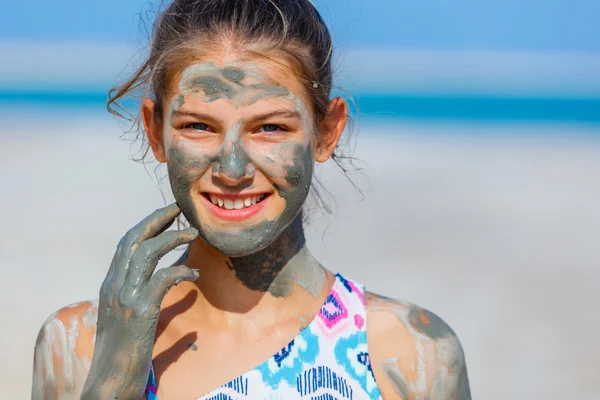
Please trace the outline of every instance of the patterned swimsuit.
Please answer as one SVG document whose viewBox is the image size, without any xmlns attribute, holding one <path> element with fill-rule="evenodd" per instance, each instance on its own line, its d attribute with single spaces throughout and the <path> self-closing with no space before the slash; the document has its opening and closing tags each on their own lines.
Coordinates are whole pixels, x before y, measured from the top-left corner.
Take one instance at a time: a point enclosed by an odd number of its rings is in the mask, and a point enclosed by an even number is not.
<svg viewBox="0 0 600 400">
<path fill-rule="evenodd" d="M 366 322 L 366 307 L 364 287 L 337 274 L 334 285 L 320 311 L 306 328 L 284 348 L 260 365 L 237 378 L 201 397 L 197 400 L 231 400 L 254 399 L 289 400 L 298 399 L 321 400 L 381 400 L 381 395 L 372 372 L 367 345 Z M 151 370 L 146 391 L 147 400 L 156 400 L 156 382 L 153 370 Z"/>
</svg>

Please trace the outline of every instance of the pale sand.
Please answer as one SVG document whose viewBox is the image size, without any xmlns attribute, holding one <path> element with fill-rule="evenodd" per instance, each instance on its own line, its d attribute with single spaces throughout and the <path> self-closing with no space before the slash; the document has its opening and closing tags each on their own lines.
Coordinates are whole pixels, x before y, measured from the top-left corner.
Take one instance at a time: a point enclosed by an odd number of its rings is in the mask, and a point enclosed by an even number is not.
<svg viewBox="0 0 600 400">
<path fill-rule="evenodd" d="M 566 399 L 589 400 L 600 398 L 600 312 L 600 206 L 600 128 L 521 126 L 396 124 L 364 126 L 356 153 L 368 166 L 366 179 L 357 179 L 367 198 L 362 202 L 340 175 L 325 167 L 320 175 L 341 206 L 324 234 L 319 222 L 309 228 L 311 247 L 325 265 L 367 284 L 370 290 L 415 302 L 441 315 L 457 331 L 465 349 L 474 398 L 487 400 L 522 399 Z M 0 272 L 4 283 L 0 296 L 3 351 L 0 378 L 3 398 L 29 398 L 33 347 L 39 326 L 51 312 L 69 303 L 95 297 L 120 236 L 144 216 L 164 203 L 155 185 L 141 166 L 128 160 L 129 146 L 120 140 L 114 121 L 82 117 L 68 124 L 54 119 L 44 125 L 29 119 L 0 118 L 0 166 L 1 208 Z"/>
</svg>

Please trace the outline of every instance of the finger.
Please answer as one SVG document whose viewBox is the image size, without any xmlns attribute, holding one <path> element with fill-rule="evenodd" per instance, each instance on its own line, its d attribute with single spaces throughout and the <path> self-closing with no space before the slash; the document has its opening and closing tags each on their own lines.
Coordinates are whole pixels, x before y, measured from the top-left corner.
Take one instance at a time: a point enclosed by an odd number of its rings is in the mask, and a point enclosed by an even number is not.
<svg viewBox="0 0 600 400">
<path fill-rule="evenodd" d="M 155 237 L 142 242 L 134 253 L 130 260 L 129 272 L 126 281 L 128 285 L 137 286 L 144 285 L 151 277 L 160 259 L 170 251 L 182 245 L 190 242 L 198 237 L 198 231 L 194 228 L 188 228 L 180 231 L 166 231 Z"/>
<path fill-rule="evenodd" d="M 121 288 L 125 280 L 129 266 L 129 260 L 132 254 L 141 242 L 160 233 L 169 227 L 180 212 L 176 202 L 164 208 L 158 209 L 144 219 L 134 227 L 128 231 L 119 243 L 117 250 L 117 259 L 112 272 L 113 280 L 114 284 L 117 288 Z"/>
<path fill-rule="evenodd" d="M 123 250 L 130 256 L 136 249 L 139 244 L 144 241 L 159 234 L 168 228 L 179 214 L 180 210 L 176 203 L 174 203 L 166 207 L 158 209 L 146 217 L 134 227 L 127 232 L 124 238 L 123 245 Z"/>
<path fill-rule="evenodd" d="M 114 254 L 110 265 L 102 285 L 101 290 L 102 291 L 111 287 L 115 284 L 116 279 L 116 275 L 118 271 L 119 265 L 118 261 L 120 257 L 120 253 L 124 239 L 122 237 L 117 246 L 117 249 Z"/>
<path fill-rule="evenodd" d="M 160 306 L 166 294 L 171 287 L 182 281 L 194 281 L 198 279 L 199 275 L 199 270 L 189 268 L 183 265 L 179 265 L 180 266 L 167 267 L 156 272 L 142 291 L 141 300 L 147 304 L 151 305 Z"/>
<path fill-rule="evenodd" d="M 105 295 L 106 295 L 112 290 L 114 283 L 114 275 L 116 271 L 116 262 L 117 256 L 115 253 L 112 260 L 108 271 L 102 284 L 99 295 L 101 299 Z"/>
</svg>

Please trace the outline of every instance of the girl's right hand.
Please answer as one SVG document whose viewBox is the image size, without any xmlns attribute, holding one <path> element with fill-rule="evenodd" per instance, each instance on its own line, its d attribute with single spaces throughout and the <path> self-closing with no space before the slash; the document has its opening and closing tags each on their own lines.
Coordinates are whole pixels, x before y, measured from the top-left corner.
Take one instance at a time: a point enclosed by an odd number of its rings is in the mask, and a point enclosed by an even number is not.
<svg viewBox="0 0 600 400">
<path fill-rule="evenodd" d="M 143 396 L 151 366 L 154 340 L 162 300 L 170 288 L 183 280 L 193 281 L 199 278 L 198 271 L 182 265 L 165 268 L 158 271 L 153 275 L 159 259 L 172 250 L 179 246 L 192 241 L 198 236 L 198 230 L 190 228 L 179 231 L 165 231 L 180 213 L 178 206 L 174 204 L 156 211 L 147 217 L 127 233 L 120 241 L 108 272 L 100 290 L 96 339 L 92 364 L 80 399 L 139 399 Z"/>
</svg>

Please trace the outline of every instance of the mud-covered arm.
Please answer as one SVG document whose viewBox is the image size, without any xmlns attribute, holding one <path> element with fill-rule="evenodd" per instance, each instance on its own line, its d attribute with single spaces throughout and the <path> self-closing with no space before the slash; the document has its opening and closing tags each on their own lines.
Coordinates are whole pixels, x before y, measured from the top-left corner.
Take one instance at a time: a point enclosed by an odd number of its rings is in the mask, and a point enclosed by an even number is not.
<svg viewBox="0 0 600 400">
<path fill-rule="evenodd" d="M 54 316 L 47 320 L 39 332 L 34 351 L 33 379 L 32 384 L 32 400 L 74 400 L 79 398 L 84 381 L 76 379 L 80 365 L 69 352 L 68 345 L 68 339 L 64 323 Z"/>
<path fill-rule="evenodd" d="M 433 313 L 407 302 L 401 302 L 375 295 L 368 294 L 368 323 L 369 347 L 373 370 L 384 400 L 471 400 L 465 358 L 462 346 L 457 336 L 445 322 Z"/>
<path fill-rule="evenodd" d="M 66 307 L 51 316 L 42 326 L 35 345 L 32 390 L 32 400 L 113 399 L 127 399 L 140 400 L 143 395 L 150 366 L 155 332 L 162 300 L 170 287 L 182 280 L 196 280 L 199 273 L 184 266 L 168 267 L 153 274 L 159 259 L 165 254 L 179 245 L 189 242 L 197 237 L 196 229 L 164 232 L 180 212 L 176 204 L 156 211 L 127 233 L 121 240 L 100 291 L 99 302 L 83 302 Z"/>
<path fill-rule="evenodd" d="M 67 306 L 51 315 L 45 322 L 40 330 L 35 346 L 32 389 L 32 399 L 78 399 L 80 395 L 89 370 L 93 352 L 93 345 L 96 333 L 97 307 L 97 301 L 85 301 Z"/>
<path fill-rule="evenodd" d="M 178 246 L 194 240 L 199 233 L 192 227 L 181 231 L 165 231 L 172 223 L 180 211 L 176 204 L 157 210 L 129 231 L 120 242 L 106 277 L 100 290 L 96 339 L 91 367 L 81 395 L 82 400 L 127 399 L 137 400 L 143 396 L 151 365 L 155 333 L 163 298 L 172 286 L 183 280 L 197 280 L 198 272 L 182 265 L 165 268 L 153 274 L 160 258 Z"/>
</svg>

